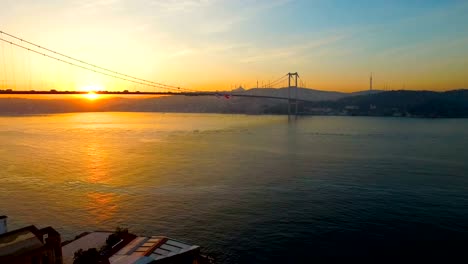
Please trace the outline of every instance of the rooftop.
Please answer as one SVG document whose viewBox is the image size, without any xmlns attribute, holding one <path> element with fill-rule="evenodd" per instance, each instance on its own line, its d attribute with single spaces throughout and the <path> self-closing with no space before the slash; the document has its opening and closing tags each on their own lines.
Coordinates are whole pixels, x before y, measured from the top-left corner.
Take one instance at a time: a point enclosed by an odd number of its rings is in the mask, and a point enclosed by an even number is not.
<svg viewBox="0 0 468 264">
<path fill-rule="evenodd" d="M 152 261 L 159 260 L 181 254 L 199 250 L 199 246 L 191 245 L 169 238 L 161 236 L 154 236 L 150 237 L 138 237 L 124 247 L 109 259 L 110 263 L 115 264 L 129 264 L 136 263 L 141 264 L 148 263 Z"/>
<path fill-rule="evenodd" d="M 25 252 L 32 251 L 40 248 L 44 245 L 40 238 L 36 234 L 40 231 L 34 226 L 28 226 L 26 227 L 9 232 L 0 235 L 0 256 L 15 255 L 19 255 Z"/>
<path fill-rule="evenodd" d="M 192 245 L 163 236 L 152 236 L 150 237 L 137 237 L 129 242 L 109 258 L 109 262 L 112 264 L 144 264 L 176 256 L 178 257 L 193 253 L 194 255 L 199 253 L 199 246 Z M 63 264 L 72 264 L 73 262 L 74 253 L 80 249 L 86 250 L 90 248 L 94 248 L 98 249 L 105 245 L 107 237 L 113 232 L 91 232 L 67 244 L 62 247 L 63 259 Z"/>
<path fill-rule="evenodd" d="M 63 246 L 62 248 L 63 264 L 73 264 L 74 253 L 80 249 L 86 250 L 91 248 L 95 248 L 99 250 L 100 248 L 106 244 L 106 240 L 112 232 L 101 232 L 93 232 L 85 235 Z"/>
</svg>

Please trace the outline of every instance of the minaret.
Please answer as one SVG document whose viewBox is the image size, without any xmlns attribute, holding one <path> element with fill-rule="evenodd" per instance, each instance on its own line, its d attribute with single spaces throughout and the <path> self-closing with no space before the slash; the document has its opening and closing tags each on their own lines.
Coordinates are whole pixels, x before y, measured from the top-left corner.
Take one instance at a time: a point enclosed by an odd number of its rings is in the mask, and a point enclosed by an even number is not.
<svg viewBox="0 0 468 264">
<path fill-rule="evenodd" d="M 370 79 L 370 91 L 372 91 L 373 87 L 373 77 L 371 72 Z"/>
</svg>

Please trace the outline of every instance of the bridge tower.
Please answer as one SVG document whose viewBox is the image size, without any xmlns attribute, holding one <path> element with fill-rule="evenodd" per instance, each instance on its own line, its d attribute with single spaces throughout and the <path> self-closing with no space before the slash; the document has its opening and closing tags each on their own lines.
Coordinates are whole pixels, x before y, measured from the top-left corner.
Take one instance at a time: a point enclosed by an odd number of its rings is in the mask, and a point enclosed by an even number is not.
<svg viewBox="0 0 468 264">
<path fill-rule="evenodd" d="M 299 76 L 297 72 L 293 73 L 288 73 L 288 120 L 291 120 L 291 109 L 293 105 L 294 107 L 294 111 L 295 119 L 297 119 L 298 109 L 298 78 Z M 291 97 L 292 94 L 294 94 L 294 98 Z"/>
</svg>

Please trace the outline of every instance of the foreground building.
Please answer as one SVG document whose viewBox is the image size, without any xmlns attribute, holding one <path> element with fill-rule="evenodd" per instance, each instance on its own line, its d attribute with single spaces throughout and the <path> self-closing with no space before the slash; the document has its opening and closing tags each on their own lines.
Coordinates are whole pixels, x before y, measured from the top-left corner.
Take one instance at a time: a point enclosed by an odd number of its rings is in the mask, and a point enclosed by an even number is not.
<svg viewBox="0 0 468 264">
<path fill-rule="evenodd" d="M 29 264 L 62 264 L 61 238 L 59 233 L 51 227 L 39 229 L 32 225 L 9 232 L 7 233 L 6 216 L 0 216 L 0 229 L 3 233 L 0 234 L 0 263 Z"/>
<path fill-rule="evenodd" d="M 32 225 L 8 232 L 7 227 L 7 216 L 0 216 L 0 264 L 73 264 L 75 253 L 80 250 L 86 251 L 90 249 L 96 249 L 98 253 L 99 263 L 120 264 L 143 264 L 150 263 L 163 264 L 167 263 L 176 264 L 188 264 L 211 263 L 209 259 L 200 255 L 200 246 L 192 245 L 168 237 L 160 236 L 143 237 L 128 233 L 128 229 L 116 236 L 116 232 L 87 232 L 80 235 L 71 241 L 61 242 L 61 238 L 59 233 L 51 227 L 39 229 Z M 110 246 L 108 242 L 112 235 L 115 242 Z"/>
<path fill-rule="evenodd" d="M 123 240 L 114 246 L 114 251 L 108 259 L 110 264 L 132 264 L 161 263 L 171 263 L 190 264 L 203 262 L 200 258 L 200 247 L 195 245 L 191 245 L 174 239 L 162 236 L 140 237 L 140 236 L 127 241 Z M 86 250 L 92 248 L 101 248 L 106 245 L 106 240 L 112 232 L 98 232 L 87 233 L 68 243 L 62 247 L 64 264 L 73 264 L 74 252 L 80 249 Z"/>
</svg>

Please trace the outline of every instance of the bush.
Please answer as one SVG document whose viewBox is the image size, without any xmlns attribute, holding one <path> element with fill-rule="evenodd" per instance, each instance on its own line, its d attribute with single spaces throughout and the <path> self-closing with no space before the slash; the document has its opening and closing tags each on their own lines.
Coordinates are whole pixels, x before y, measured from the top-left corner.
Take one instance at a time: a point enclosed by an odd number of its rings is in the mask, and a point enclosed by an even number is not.
<svg viewBox="0 0 468 264">
<path fill-rule="evenodd" d="M 126 228 L 117 227 L 114 233 L 108 236 L 106 240 L 106 244 L 99 251 L 95 248 L 91 248 L 87 250 L 79 250 L 74 253 L 74 260 L 73 264 L 93 264 L 106 263 L 103 260 L 107 254 L 111 251 L 113 246 L 114 246 L 129 235 L 128 229 Z"/>
<path fill-rule="evenodd" d="M 101 259 L 100 254 L 97 250 L 96 248 L 91 248 L 89 249 L 84 251 L 80 249 L 74 253 L 74 259 L 73 264 L 96 264 L 103 263 L 99 260 Z"/>
<path fill-rule="evenodd" d="M 106 244 L 101 251 L 104 251 L 111 250 L 114 245 L 115 245 L 123 239 L 129 234 L 128 229 L 126 228 L 117 227 L 115 232 L 109 236 L 106 240 Z"/>
</svg>

